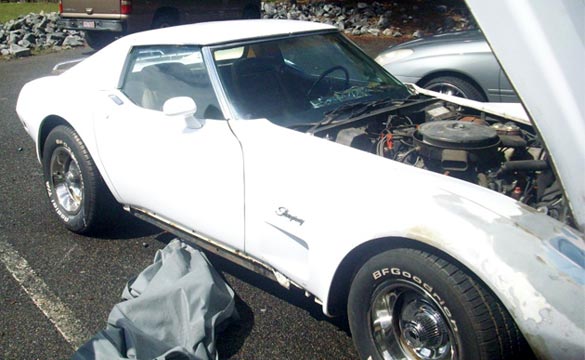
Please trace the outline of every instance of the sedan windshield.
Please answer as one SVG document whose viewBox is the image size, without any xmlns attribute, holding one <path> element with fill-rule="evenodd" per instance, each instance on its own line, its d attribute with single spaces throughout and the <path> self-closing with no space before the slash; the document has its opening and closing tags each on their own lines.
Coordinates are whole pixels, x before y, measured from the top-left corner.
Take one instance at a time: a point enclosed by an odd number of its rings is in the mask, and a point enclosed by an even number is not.
<svg viewBox="0 0 585 360">
<path fill-rule="evenodd" d="M 266 118 L 275 123 L 286 126 L 307 123 L 319 122 L 334 110 L 352 105 L 366 104 L 382 100 L 387 101 L 406 99 L 410 94 L 406 87 L 393 77 L 339 33 L 320 33 L 267 40 L 227 47 L 216 48 L 213 52 L 219 75 L 227 95 L 237 114 L 238 118 L 245 119 Z"/>
</svg>

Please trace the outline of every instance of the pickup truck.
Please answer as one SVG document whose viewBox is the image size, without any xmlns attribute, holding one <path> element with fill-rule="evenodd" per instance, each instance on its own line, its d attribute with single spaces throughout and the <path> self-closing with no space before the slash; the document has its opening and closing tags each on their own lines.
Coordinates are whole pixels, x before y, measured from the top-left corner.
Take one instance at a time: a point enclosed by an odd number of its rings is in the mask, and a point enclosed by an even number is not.
<svg viewBox="0 0 585 360">
<path fill-rule="evenodd" d="M 86 40 L 89 46 L 98 50 L 116 39 L 130 33 L 182 24 L 207 21 L 246 18 L 252 19 L 260 17 L 260 0 L 225 0 L 221 1 L 207 0 L 197 1 L 175 0 L 168 1 L 154 0 L 60 0 L 59 5 L 60 19 L 58 23 L 63 28 L 68 29 L 85 30 Z"/>
</svg>

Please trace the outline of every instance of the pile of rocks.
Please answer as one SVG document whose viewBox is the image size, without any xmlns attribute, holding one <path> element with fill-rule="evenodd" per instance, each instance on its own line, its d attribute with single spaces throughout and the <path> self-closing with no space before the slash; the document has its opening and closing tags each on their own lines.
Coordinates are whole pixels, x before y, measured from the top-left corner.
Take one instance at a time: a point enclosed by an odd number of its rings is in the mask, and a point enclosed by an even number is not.
<svg viewBox="0 0 585 360">
<path fill-rule="evenodd" d="M 476 28 L 476 24 L 465 6 L 453 7 L 426 0 L 428 1 L 365 2 L 349 5 L 343 3 L 323 2 L 306 2 L 300 5 L 294 2 L 270 2 L 262 3 L 262 18 L 303 20 L 330 24 L 336 26 L 347 34 L 355 36 L 364 35 L 416 38 L 425 35 L 464 30 Z"/>
<path fill-rule="evenodd" d="M 42 50 L 51 49 L 57 51 L 66 48 L 70 48 L 80 46 L 84 46 L 84 33 L 79 31 L 65 30 L 58 28 L 56 22 L 60 16 L 55 12 L 47 14 L 42 13 L 36 14 L 32 13 L 14 20 L 12 20 L 0 25 L 0 52 L 2 56 L 9 57 L 18 57 L 29 56 L 32 50 Z"/>
<path fill-rule="evenodd" d="M 262 2 L 262 18 L 303 20 L 330 24 L 335 26 L 352 36 L 366 35 L 391 37 L 401 41 L 428 35 L 476 28 L 476 24 L 463 2 L 452 0 L 444 0 L 450 6 L 429 0 L 401 0 L 378 2 L 353 2 L 349 3 L 328 1 L 328 2 L 308 0 L 298 4 L 294 1 L 270 2 Z M 0 25 L 0 54 L 5 57 L 20 57 L 30 55 L 32 50 L 60 50 L 84 45 L 84 32 L 62 29 L 57 26 L 58 13 L 36 14 L 32 13 Z"/>
</svg>

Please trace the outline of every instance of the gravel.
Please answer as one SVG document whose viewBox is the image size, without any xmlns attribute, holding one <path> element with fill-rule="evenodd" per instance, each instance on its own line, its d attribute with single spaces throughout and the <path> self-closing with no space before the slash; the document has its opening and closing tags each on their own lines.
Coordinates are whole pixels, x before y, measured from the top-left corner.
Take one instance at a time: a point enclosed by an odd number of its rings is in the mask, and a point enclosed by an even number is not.
<svg viewBox="0 0 585 360">
<path fill-rule="evenodd" d="M 54 12 L 46 14 L 42 12 L 38 14 L 32 13 L 7 22 L 0 25 L 0 51 L 1 55 L 8 58 L 15 57 L 23 57 L 28 56 L 35 52 L 39 52 L 45 50 L 59 51 L 64 49 L 68 49 L 85 45 L 83 32 L 79 31 L 62 29 L 57 26 L 56 22 L 59 17 L 58 13 Z"/>
<path fill-rule="evenodd" d="M 359 2 L 354 5 L 341 2 L 309 2 L 302 4 L 293 4 L 286 2 L 262 3 L 262 17 L 266 19 L 287 19 L 311 21 L 329 24 L 337 27 L 345 33 L 352 36 L 372 36 L 403 37 L 403 41 L 428 35 L 473 29 L 477 27 L 467 8 L 462 2 L 447 0 L 447 5 L 436 1 L 422 0 L 397 0 L 382 2 Z"/>
<path fill-rule="evenodd" d="M 333 25 L 351 37 L 387 38 L 392 43 L 401 42 L 434 34 L 473 29 L 477 27 L 475 22 L 464 3 L 456 0 L 444 0 L 444 4 L 439 1 L 427 0 L 396 0 L 384 2 L 360 2 L 356 3 L 309 1 L 299 4 L 290 1 L 276 2 L 261 2 L 261 16 L 265 19 L 288 19 L 318 22 Z M 5 58 L 25 57 L 45 50 L 56 51 L 85 46 L 84 31 L 62 29 L 57 26 L 59 14 L 54 12 L 46 14 L 42 12 L 38 14 L 31 13 L 0 25 L 0 55 Z"/>
</svg>

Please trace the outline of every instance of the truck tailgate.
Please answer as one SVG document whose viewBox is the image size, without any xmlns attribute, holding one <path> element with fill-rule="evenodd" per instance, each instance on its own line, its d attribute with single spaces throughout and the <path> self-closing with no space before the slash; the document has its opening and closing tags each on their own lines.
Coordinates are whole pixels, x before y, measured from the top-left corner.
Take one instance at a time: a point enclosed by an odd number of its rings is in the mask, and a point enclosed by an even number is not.
<svg viewBox="0 0 585 360">
<path fill-rule="evenodd" d="M 63 10 L 62 17 L 78 17 L 97 18 L 120 19 L 120 0 L 102 0 L 98 1 L 80 0 L 62 0 Z"/>
</svg>

